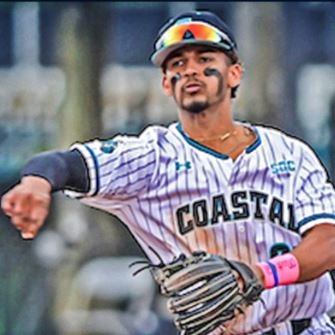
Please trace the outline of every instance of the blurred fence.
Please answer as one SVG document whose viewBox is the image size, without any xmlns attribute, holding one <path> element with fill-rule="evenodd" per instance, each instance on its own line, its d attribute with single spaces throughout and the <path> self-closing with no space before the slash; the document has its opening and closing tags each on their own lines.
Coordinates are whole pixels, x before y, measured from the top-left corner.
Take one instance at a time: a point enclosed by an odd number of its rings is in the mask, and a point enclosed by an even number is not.
<svg viewBox="0 0 335 335">
<path fill-rule="evenodd" d="M 114 250 L 106 246 L 112 244 L 116 233 L 124 243 L 115 243 L 120 249 L 125 248 L 137 254 L 136 248 L 129 246 L 135 243 L 127 234 L 114 229 L 110 223 L 103 228 L 93 217 L 94 213 L 89 215 L 91 223 L 88 228 L 78 212 L 78 208 L 69 200 L 69 206 L 61 208 L 69 212 L 70 216 L 62 222 L 58 222 L 57 215 L 59 198 L 56 197 L 52 213 L 48 219 L 47 227 L 34 242 L 22 240 L 4 215 L 1 216 L 0 235 L 1 247 L 0 260 L 1 274 L 0 298 L 2 302 L 0 312 L 0 335 L 106 334 L 117 335 L 134 335 L 149 334 L 143 323 L 152 324 L 150 334 L 174 334 L 170 321 L 152 289 L 148 303 L 138 300 L 126 286 L 125 278 L 131 274 L 126 263 L 117 263 L 111 259 L 102 265 L 101 255 L 111 256 Z M 1 194 L 18 181 L 20 168 L 32 155 L 38 152 L 57 148 L 58 138 L 61 134 L 59 123 L 59 114 L 66 92 L 66 86 L 64 74 L 60 68 L 31 67 L 20 66 L 0 71 L 0 164 Z M 103 104 L 103 131 L 106 137 L 120 131 L 136 132 L 147 123 L 154 122 L 167 123 L 175 119 L 175 111 L 171 103 L 160 91 L 159 71 L 146 67 L 134 67 L 108 66 L 102 77 L 101 89 Z M 89 293 L 87 287 L 104 276 L 105 280 L 96 290 Z M 121 294 L 121 289 L 129 295 L 119 299 L 119 306 L 115 306 L 114 292 Z M 129 303 L 129 299 L 133 301 L 129 311 L 118 308 Z M 100 294 L 104 289 L 111 293 L 103 300 Z M 132 285 L 143 284 L 143 280 L 135 278 Z M 88 313 L 96 308 L 97 304 L 103 304 L 105 308 Z M 141 294 L 142 287 L 136 286 L 137 294 Z M 76 293 L 77 305 L 73 305 L 73 297 Z M 84 242 L 86 238 L 91 238 L 91 243 Z M 160 329 L 163 323 L 167 333 Z M 94 272 L 89 269 L 89 264 L 94 267 Z M 109 286 L 106 276 L 111 276 Z M 146 276 L 145 284 L 150 284 Z M 145 295 L 149 298 L 148 292 L 144 290 Z M 90 234 L 84 232 L 90 228 Z"/>
</svg>

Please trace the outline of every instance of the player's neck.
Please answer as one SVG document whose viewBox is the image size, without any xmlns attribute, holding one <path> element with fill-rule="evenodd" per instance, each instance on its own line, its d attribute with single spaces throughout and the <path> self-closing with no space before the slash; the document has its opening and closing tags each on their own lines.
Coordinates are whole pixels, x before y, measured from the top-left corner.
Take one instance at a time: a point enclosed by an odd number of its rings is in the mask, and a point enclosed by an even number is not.
<svg viewBox="0 0 335 335">
<path fill-rule="evenodd" d="M 222 117 L 218 119 L 212 117 L 207 119 L 205 115 L 199 117 L 192 118 L 192 122 L 181 122 L 185 134 L 193 140 L 217 152 L 228 155 L 234 160 L 249 146 L 255 141 L 256 137 L 252 130 L 238 123 L 235 123 L 232 118 L 226 118 Z"/>
<path fill-rule="evenodd" d="M 194 114 L 185 111 L 181 111 L 180 116 L 180 121 L 183 129 L 186 134 L 191 138 L 195 140 L 201 138 L 213 138 L 217 137 L 224 136 L 229 133 L 234 132 L 235 128 L 235 124 L 232 117 L 232 113 L 231 109 L 222 108 L 220 109 L 208 109 L 198 114 Z"/>
</svg>

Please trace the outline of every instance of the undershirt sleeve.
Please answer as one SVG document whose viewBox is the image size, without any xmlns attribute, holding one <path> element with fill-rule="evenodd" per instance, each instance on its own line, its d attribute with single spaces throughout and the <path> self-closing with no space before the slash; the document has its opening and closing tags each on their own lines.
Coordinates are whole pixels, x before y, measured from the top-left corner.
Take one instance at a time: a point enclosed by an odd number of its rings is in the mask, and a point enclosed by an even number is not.
<svg viewBox="0 0 335 335">
<path fill-rule="evenodd" d="M 23 168 L 21 172 L 21 178 L 25 176 L 37 176 L 46 179 L 51 184 L 53 192 L 61 190 L 67 189 L 79 192 L 87 192 L 89 189 L 89 185 L 88 170 L 84 159 L 78 150 L 74 149 L 69 151 L 51 151 L 39 154 L 33 157 Z"/>
</svg>

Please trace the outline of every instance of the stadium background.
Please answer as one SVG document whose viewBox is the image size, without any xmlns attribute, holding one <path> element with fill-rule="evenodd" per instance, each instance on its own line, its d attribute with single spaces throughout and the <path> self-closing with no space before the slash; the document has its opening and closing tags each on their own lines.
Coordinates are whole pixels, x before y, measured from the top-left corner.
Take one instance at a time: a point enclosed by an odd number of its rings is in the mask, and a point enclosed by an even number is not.
<svg viewBox="0 0 335 335">
<path fill-rule="evenodd" d="M 239 45 L 239 49 L 245 68 L 245 77 L 239 92 L 235 108 L 238 119 L 273 125 L 302 138 L 312 145 L 327 167 L 333 180 L 335 172 L 335 148 L 333 139 L 335 132 L 335 4 L 330 2 L 51 2 L 0 2 L 0 180 L 1 194 L 17 181 L 20 168 L 31 155 L 40 151 L 66 147 L 78 140 L 86 140 L 96 137 L 107 138 L 121 132 L 137 133 L 149 123 L 169 124 L 177 118 L 173 102 L 164 97 L 160 89 L 160 72 L 151 65 L 148 60 L 156 32 L 164 21 L 171 16 L 188 9 L 207 9 L 215 11 L 232 27 Z M 158 295 L 149 277 L 144 273 L 133 279 L 127 264 L 143 255 L 125 228 L 114 218 L 56 194 L 50 217 L 39 237 L 33 241 L 23 241 L 4 215 L 0 215 L 0 335 L 142 335 L 175 334 L 163 301 Z"/>
</svg>

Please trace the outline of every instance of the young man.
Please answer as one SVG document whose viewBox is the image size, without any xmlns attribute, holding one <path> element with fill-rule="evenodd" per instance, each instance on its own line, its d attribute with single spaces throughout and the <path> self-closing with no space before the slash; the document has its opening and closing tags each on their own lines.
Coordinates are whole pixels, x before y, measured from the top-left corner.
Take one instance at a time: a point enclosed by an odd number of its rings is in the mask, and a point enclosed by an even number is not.
<svg viewBox="0 0 335 335">
<path fill-rule="evenodd" d="M 157 263 L 153 248 L 166 264 L 182 253 L 188 255 L 197 250 L 203 250 L 249 264 L 265 287 L 261 301 L 256 302 L 230 325 L 230 334 L 335 334 L 335 329 L 326 314 L 335 302 L 329 270 L 335 268 L 335 193 L 324 169 L 313 151 L 304 143 L 277 130 L 233 121 L 232 100 L 242 79 L 243 69 L 239 60 L 235 39 L 226 25 L 214 14 L 207 12 L 189 12 L 170 20 L 159 32 L 152 57 L 153 63 L 162 68 L 162 84 L 164 92 L 175 100 L 180 122 L 171 125 L 167 128 L 151 126 L 137 137 L 119 136 L 104 142 L 98 140 L 73 146 L 70 151 L 45 153 L 35 157 L 24 167 L 21 181 L 2 198 L 2 207 L 24 238 L 34 238 L 47 217 L 52 192 L 64 189 L 69 196 L 78 197 L 83 203 L 114 214 L 127 225 L 149 259 Z M 276 263 L 277 257 L 286 257 L 292 266 L 283 270 Z"/>
</svg>

